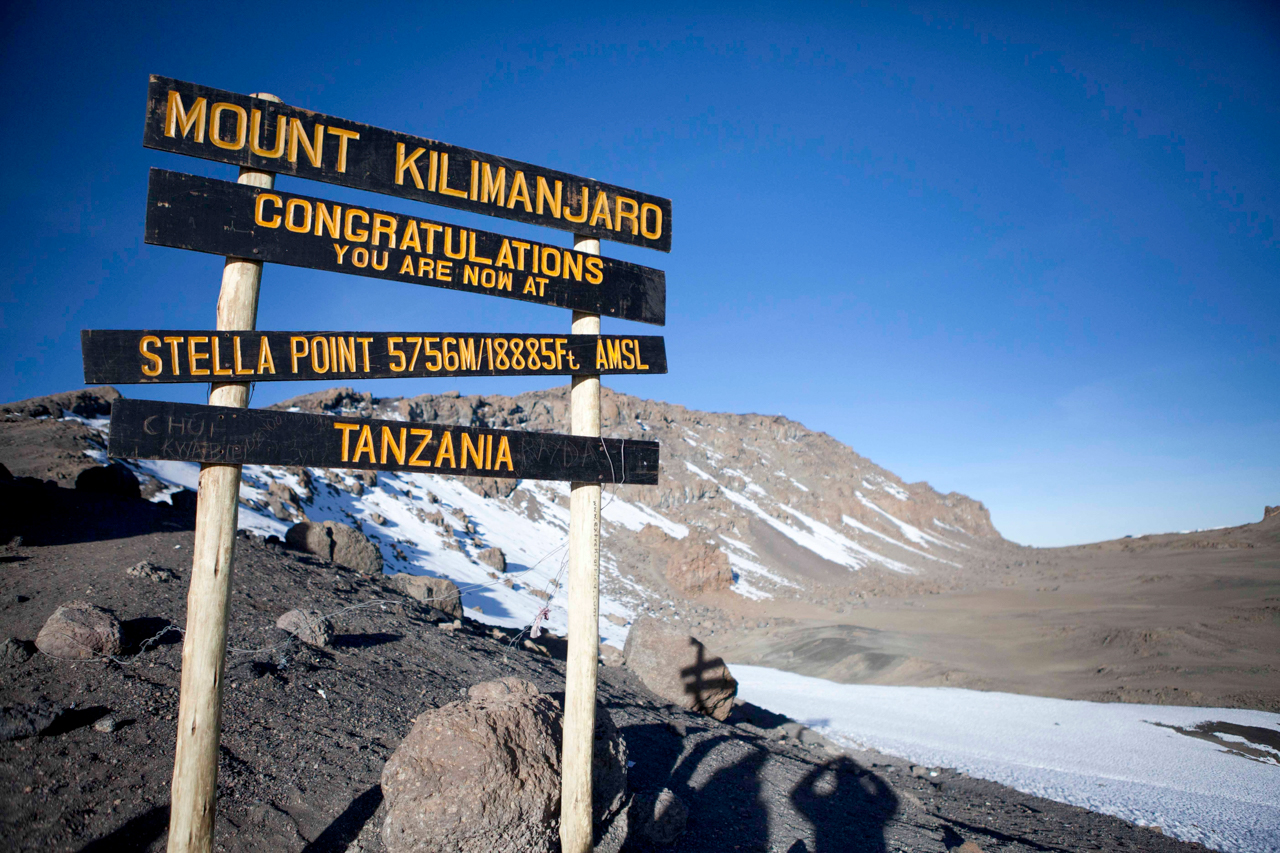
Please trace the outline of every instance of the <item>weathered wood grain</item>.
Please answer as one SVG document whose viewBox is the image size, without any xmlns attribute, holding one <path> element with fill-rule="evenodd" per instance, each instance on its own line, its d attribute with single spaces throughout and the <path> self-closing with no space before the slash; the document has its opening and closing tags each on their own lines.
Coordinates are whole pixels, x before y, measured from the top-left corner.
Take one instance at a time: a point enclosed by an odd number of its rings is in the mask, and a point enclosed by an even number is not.
<svg viewBox="0 0 1280 853">
<path fill-rule="evenodd" d="M 157 459 L 206 463 L 253 464 L 383 470 L 400 470 L 439 474 L 599 483 L 657 484 L 660 446 L 656 442 L 381 420 L 126 399 L 113 403 L 107 450 L 112 458 Z"/>
</svg>

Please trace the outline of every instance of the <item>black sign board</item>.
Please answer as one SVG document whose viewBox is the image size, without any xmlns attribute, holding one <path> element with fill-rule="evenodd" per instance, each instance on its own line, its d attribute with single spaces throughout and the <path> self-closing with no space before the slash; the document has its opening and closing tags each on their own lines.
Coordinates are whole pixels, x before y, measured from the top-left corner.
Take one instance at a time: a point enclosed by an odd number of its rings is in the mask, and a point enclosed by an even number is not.
<svg viewBox="0 0 1280 853">
<path fill-rule="evenodd" d="M 445 425 L 125 399 L 113 402 L 107 453 L 114 458 L 174 460 L 203 463 L 278 465 L 383 470 L 504 478 L 657 485 L 660 446 L 653 442 Z"/>
<path fill-rule="evenodd" d="M 150 79 L 144 145 L 156 149 L 412 199 L 666 251 L 671 247 L 671 202 L 667 199 L 470 149 L 379 128 L 244 95 L 153 75 Z"/>
<path fill-rule="evenodd" d="M 368 208 L 152 168 L 150 175 L 145 235 L 148 243 L 209 253 L 366 276 L 521 300 L 660 325 L 665 321 L 665 274 L 659 270 L 554 246 Z"/>
<path fill-rule="evenodd" d="M 202 330 L 84 330 L 81 334 L 85 384 L 105 384 L 239 382 L 302 380 L 343 380 L 423 377 L 630 374 L 659 374 L 667 371 L 663 337 L 429 332 L 365 332 L 307 331 L 237 332 Z"/>
</svg>

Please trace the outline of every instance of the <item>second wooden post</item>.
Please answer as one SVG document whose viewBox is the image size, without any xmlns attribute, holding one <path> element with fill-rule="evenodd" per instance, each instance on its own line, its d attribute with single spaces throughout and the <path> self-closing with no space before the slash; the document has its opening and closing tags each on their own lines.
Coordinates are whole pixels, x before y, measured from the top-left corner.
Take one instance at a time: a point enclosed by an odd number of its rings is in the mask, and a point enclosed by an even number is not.
<svg viewBox="0 0 1280 853">
<path fill-rule="evenodd" d="M 571 485 L 570 527 L 568 549 L 568 644 L 562 762 L 562 784 L 560 834 L 563 853 L 589 853 L 593 849 L 592 814 L 593 788 L 592 767 L 599 646 L 599 625 L 598 620 L 601 484 L 576 482 Z M 600 376 L 574 376 L 571 386 L 571 433 L 600 437 Z M 596 335 L 600 334 L 600 315 L 574 311 L 572 333 Z M 599 240 L 576 235 L 574 249 L 590 254 L 600 255 Z"/>
<path fill-rule="evenodd" d="M 207 853 L 213 849 L 213 830 L 216 807 L 217 779 L 229 599 L 237 521 L 241 467 L 237 465 L 203 464 L 199 478 L 193 561 L 187 604 L 187 624 L 184 639 L 178 721 L 167 853 Z M 226 258 L 217 308 L 217 330 L 254 330 L 263 263 L 238 258 Z M 209 405 L 248 408 L 250 387 L 247 383 L 214 383 L 209 396 Z M 274 187 L 274 174 L 242 168 L 237 182 L 266 189 Z M 274 96 L 259 93 L 256 97 L 279 102 Z"/>
</svg>

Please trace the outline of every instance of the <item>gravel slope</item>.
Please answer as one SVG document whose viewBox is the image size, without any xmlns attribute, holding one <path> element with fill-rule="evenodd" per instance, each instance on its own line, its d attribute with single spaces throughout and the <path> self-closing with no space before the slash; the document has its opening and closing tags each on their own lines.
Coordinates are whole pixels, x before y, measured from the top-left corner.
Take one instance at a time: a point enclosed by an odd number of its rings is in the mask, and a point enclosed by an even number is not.
<svg viewBox="0 0 1280 853">
<path fill-rule="evenodd" d="M 555 694 L 564 682 L 561 661 L 512 646 L 508 635 L 474 623 L 445 631 L 433 611 L 401 598 L 381 583 L 245 533 L 238 541 L 230 633 L 232 653 L 227 678 L 217 837 L 222 850 L 380 851 L 381 767 L 420 711 L 457 699 L 469 684 L 519 674 Z M 143 652 L 139 644 L 170 625 L 183 626 L 193 518 L 162 504 L 93 496 L 28 481 L 0 484 L 5 507 L 0 585 L 0 634 L 30 642 L 58 603 L 79 597 L 114 610 L 125 623 L 128 653 L 115 663 L 65 662 L 38 655 L 22 662 L 12 655 L 0 663 L 0 703 L 7 709 L 47 702 L 60 713 L 44 734 L 0 743 L 0 832 L 13 850 L 162 850 L 164 843 L 180 662 L 180 636 L 172 630 Z M 676 710 L 650 694 L 625 669 L 602 668 L 601 697 L 629 743 L 632 793 L 667 786 L 690 804 L 690 828 L 671 850 L 945 851 L 971 839 L 983 850 L 1184 850 L 1196 848 L 1108 817 L 1048 802 L 942 769 L 935 775 L 873 752 L 833 752 L 809 731 L 776 729 L 783 719 L 746 705 L 726 724 Z M 332 649 L 312 650 L 291 643 L 272 625 L 280 614 L 297 606 L 338 613 L 337 638 Z M 145 559 L 177 573 L 168 583 L 127 575 L 125 569 Z M 113 733 L 95 729 L 109 715 L 121 723 Z"/>
</svg>

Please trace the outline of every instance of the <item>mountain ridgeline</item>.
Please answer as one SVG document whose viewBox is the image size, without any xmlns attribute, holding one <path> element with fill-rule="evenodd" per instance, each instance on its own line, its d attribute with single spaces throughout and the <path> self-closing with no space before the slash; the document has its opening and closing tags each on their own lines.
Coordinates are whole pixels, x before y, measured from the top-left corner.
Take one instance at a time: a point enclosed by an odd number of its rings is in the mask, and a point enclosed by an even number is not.
<svg viewBox="0 0 1280 853">
<path fill-rule="evenodd" d="M 1012 547 L 998 535 L 983 504 L 959 493 L 941 494 L 924 482 L 908 484 L 827 435 L 780 416 L 708 413 L 604 390 L 602 400 L 602 434 L 613 438 L 658 440 L 663 448 L 659 485 L 608 487 L 603 534 L 604 591 L 617 596 L 629 619 L 644 599 L 700 599 L 732 609 L 736 599 L 795 598 L 817 602 L 856 590 L 952 587 L 963 568 L 987 564 L 995 553 Z M 423 395 L 411 398 L 378 398 L 340 387 L 282 401 L 274 409 L 538 431 L 564 431 L 569 419 L 567 387 L 510 396 Z M 555 520 L 551 508 L 567 506 L 567 487 L 506 481 L 461 480 L 510 519 Z M 479 545 L 500 544 L 507 538 L 492 519 Z"/>
</svg>

